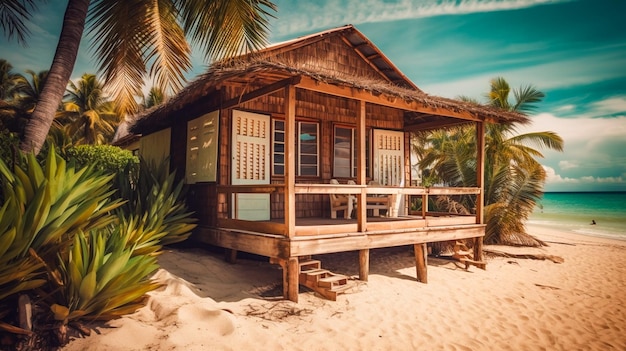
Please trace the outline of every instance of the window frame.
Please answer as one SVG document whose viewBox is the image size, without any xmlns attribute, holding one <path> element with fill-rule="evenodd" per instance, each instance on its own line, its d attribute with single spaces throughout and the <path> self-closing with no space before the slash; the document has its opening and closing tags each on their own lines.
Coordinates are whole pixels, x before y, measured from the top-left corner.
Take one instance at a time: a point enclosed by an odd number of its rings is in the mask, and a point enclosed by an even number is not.
<svg viewBox="0 0 626 351">
<path fill-rule="evenodd" d="M 303 120 L 296 120 L 296 148 L 295 152 L 296 156 L 296 176 L 303 177 L 320 177 L 320 137 L 321 129 L 319 121 Z M 285 172 L 286 147 L 285 140 L 285 120 L 280 118 L 273 118 L 271 126 L 272 128 L 272 141 L 272 155 L 271 159 L 272 163 L 271 168 L 272 176 L 284 176 Z M 303 174 L 302 151 L 303 145 L 301 137 L 302 133 L 302 126 L 307 124 L 315 126 L 315 154 L 308 153 L 304 156 L 315 156 L 315 162 L 314 167 L 315 169 L 315 175 L 309 174 Z M 282 155 L 282 163 L 276 163 L 277 155 Z M 277 134 L 282 134 L 283 140 L 277 140 Z M 282 145 L 283 151 L 277 151 L 277 145 Z M 282 123 L 282 129 L 276 129 L 278 123 Z M 282 173 L 277 172 L 277 167 L 282 167 Z M 310 167 L 313 168 L 313 163 L 307 163 Z"/>
<path fill-rule="evenodd" d="M 356 133 L 356 126 L 352 126 L 343 124 L 335 124 L 333 127 L 332 149 L 331 154 L 333 158 L 332 163 L 332 172 L 333 178 L 355 178 L 357 174 L 357 167 L 358 159 Z M 351 129 L 350 163 L 351 161 L 350 169 L 351 171 L 349 176 L 338 175 L 336 172 L 336 162 L 335 158 L 336 156 L 335 149 L 337 133 L 337 128 L 347 129 Z M 368 128 L 366 131 L 365 147 L 366 163 L 366 178 L 371 176 L 371 162 L 372 160 L 370 147 L 372 135 L 372 129 Z"/>
</svg>

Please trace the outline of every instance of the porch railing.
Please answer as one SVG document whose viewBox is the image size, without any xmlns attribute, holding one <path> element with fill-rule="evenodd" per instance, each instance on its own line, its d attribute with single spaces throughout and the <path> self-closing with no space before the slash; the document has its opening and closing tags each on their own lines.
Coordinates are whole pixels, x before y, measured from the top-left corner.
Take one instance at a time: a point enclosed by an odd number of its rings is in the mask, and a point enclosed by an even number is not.
<svg viewBox="0 0 626 351">
<path fill-rule="evenodd" d="M 397 199 L 403 195 L 407 196 L 410 204 L 412 196 L 421 198 L 421 208 L 417 211 L 410 211 L 410 217 L 423 222 L 423 226 L 447 224 L 445 220 L 436 222 L 431 218 L 443 218 L 465 217 L 463 224 L 475 224 L 480 223 L 480 219 L 475 214 L 467 215 L 451 212 L 440 211 L 436 212 L 428 210 L 429 196 L 445 195 L 449 196 L 466 195 L 479 195 L 482 189 L 473 187 L 402 187 L 370 185 L 336 184 L 300 184 L 294 186 L 294 194 L 332 194 L 351 195 L 357 198 L 372 196 L 391 196 Z M 217 223 L 219 228 L 242 230 L 287 236 L 287 228 L 284 222 L 272 221 L 256 221 L 233 218 L 232 213 L 232 202 L 235 194 L 285 194 L 285 184 L 269 184 L 265 185 L 217 185 L 218 196 L 223 194 L 226 200 L 229 215 L 225 218 L 218 218 Z M 333 233 L 342 230 L 346 232 L 358 232 L 365 231 L 366 225 L 348 224 L 344 222 L 334 225 Z M 367 215 L 361 220 L 370 226 L 374 224 L 367 221 Z M 451 220 L 448 223 L 459 223 Z M 324 231 L 318 231 L 319 234 L 324 234 Z M 287 213 L 282 217 L 287 219 Z"/>
</svg>

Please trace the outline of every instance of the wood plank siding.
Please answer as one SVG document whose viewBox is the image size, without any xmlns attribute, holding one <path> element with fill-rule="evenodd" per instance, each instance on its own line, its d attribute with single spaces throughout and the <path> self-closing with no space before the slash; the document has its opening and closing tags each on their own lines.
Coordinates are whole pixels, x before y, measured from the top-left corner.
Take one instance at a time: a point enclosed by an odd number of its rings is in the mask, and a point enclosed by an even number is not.
<svg viewBox="0 0 626 351">
<path fill-rule="evenodd" d="M 251 54 L 213 64 L 208 71 L 164 104 L 136 117 L 131 132 L 148 136 L 171 127 L 170 168 L 177 171 L 177 178 L 189 181 L 188 203 L 200 222 L 193 236 L 196 240 L 232 250 L 240 250 L 267 256 L 283 267 L 284 297 L 297 301 L 298 257 L 324 253 L 359 250 L 360 278 L 367 280 L 369 248 L 412 245 L 421 252 L 415 257 L 420 280 L 426 281 L 425 243 L 450 240 L 473 239 L 475 257 L 480 258 L 485 227 L 482 216 L 484 126 L 486 122 L 525 122 L 527 118 L 517 113 L 497 111 L 485 106 L 427 95 L 405 76 L 362 33 L 349 25 L 278 44 Z M 475 124 L 478 139 L 477 188 L 423 188 L 411 179 L 411 151 L 410 136 L 412 132 L 455 126 L 461 124 Z M 474 214 L 436 213 L 428 208 L 429 199 L 474 196 L 477 204 Z M 211 177 L 195 177 L 200 151 L 209 162 L 203 163 Z M 239 133 L 248 126 L 240 118 L 258 121 L 253 134 Z M 342 216 L 331 220 L 330 195 L 344 195 L 339 201 L 333 201 L 333 215 L 342 210 Z M 195 133 L 201 124 L 205 126 L 202 143 Z M 210 122 L 196 119 L 210 114 Z M 250 213 L 262 213 L 262 217 L 253 217 Z M 233 123 L 240 127 L 233 133 Z"/>
</svg>

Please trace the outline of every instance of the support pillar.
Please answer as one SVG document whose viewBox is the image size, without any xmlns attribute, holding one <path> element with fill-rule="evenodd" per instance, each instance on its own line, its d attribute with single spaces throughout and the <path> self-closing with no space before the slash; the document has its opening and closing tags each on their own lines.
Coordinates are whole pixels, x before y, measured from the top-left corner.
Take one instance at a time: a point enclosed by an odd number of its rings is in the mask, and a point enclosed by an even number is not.
<svg viewBox="0 0 626 351">
<path fill-rule="evenodd" d="M 292 257 L 283 261 L 282 265 L 283 269 L 283 297 L 286 299 L 298 303 L 299 281 L 299 263 L 297 257 Z"/>
<path fill-rule="evenodd" d="M 225 251 L 225 258 L 226 262 L 234 264 L 236 263 L 237 254 L 237 250 L 233 249 L 230 249 L 226 248 Z"/>
<path fill-rule="evenodd" d="M 478 238 L 474 238 L 473 247 L 473 258 L 475 261 L 484 262 L 483 251 L 483 237 L 476 237 Z M 482 264 L 481 265 L 477 265 L 480 269 L 486 270 L 486 264 Z"/>
<path fill-rule="evenodd" d="M 359 251 L 359 279 L 362 281 L 368 281 L 369 269 L 369 258 L 370 250 L 368 249 L 363 249 Z"/>
<path fill-rule="evenodd" d="M 427 246 L 426 242 L 421 244 L 414 244 L 414 248 L 416 265 L 417 280 L 423 283 L 427 283 Z"/>
</svg>

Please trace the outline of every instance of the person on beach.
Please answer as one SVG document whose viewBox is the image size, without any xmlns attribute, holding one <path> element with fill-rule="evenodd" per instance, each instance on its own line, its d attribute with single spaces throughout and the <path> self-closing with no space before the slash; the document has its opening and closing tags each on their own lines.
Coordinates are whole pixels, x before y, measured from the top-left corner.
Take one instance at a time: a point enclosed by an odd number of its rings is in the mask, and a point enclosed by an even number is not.
<svg viewBox="0 0 626 351">
<path fill-rule="evenodd" d="M 591 225 L 596 225 L 596 221 L 593 219 L 592 218 Z"/>
</svg>

